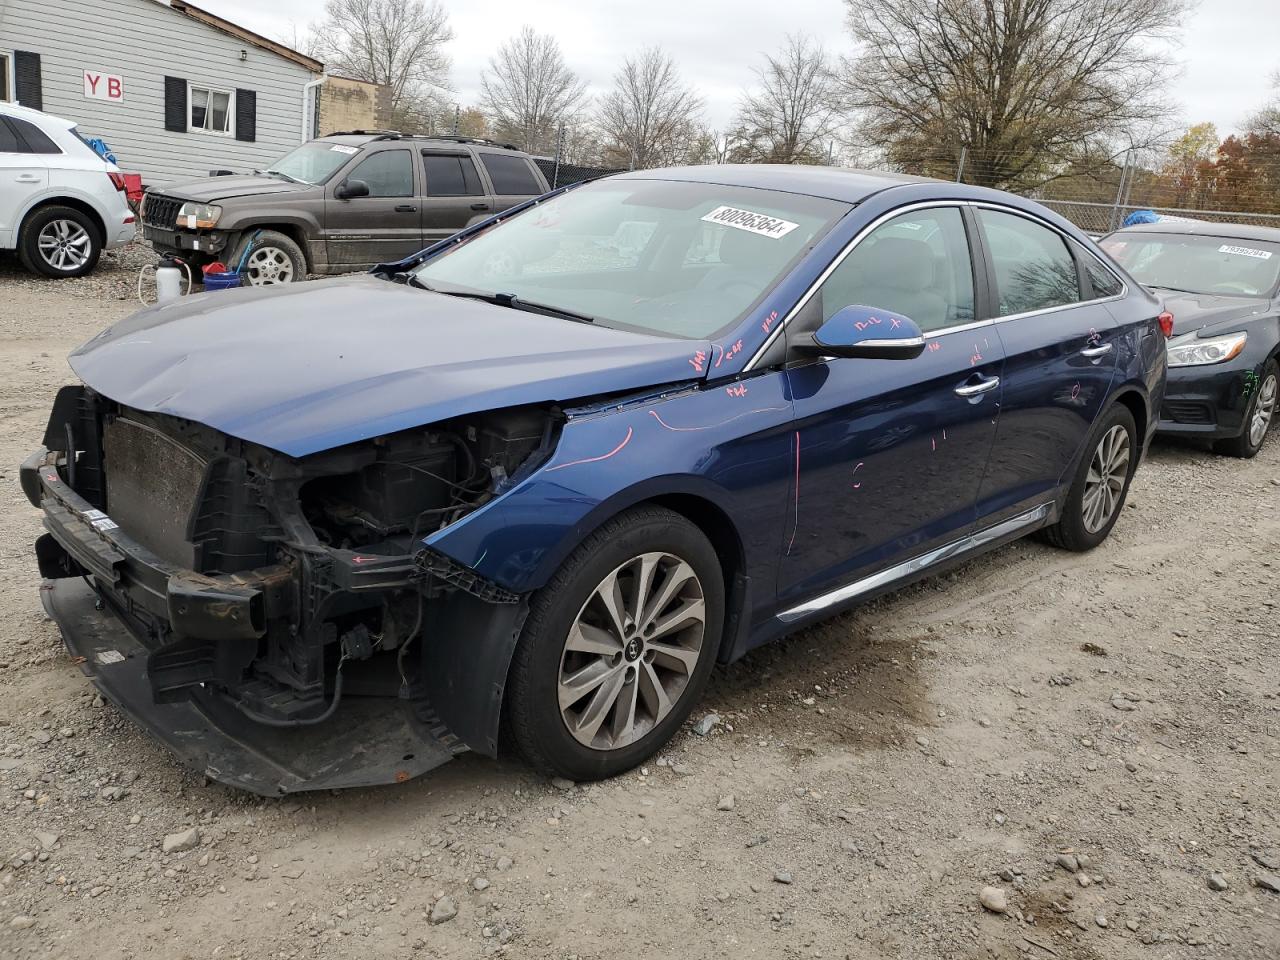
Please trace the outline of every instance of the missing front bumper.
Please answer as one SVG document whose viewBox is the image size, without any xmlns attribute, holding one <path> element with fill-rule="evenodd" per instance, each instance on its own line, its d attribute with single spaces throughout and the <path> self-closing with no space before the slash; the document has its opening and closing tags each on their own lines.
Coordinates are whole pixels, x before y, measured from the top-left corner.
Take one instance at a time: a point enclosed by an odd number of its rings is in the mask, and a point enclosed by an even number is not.
<svg viewBox="0 0 1280 960">
<path fill-rule="evenodd" d="M 260 726 L 211 693 L 201 693 L 181 702 L 155 703 L 147 670 L 148 650 L 138 642 L 110 607 L 100 604 L 95 593 L 81 580 L 46 581 L 40 594 L 46 611 L 57 622 L 67 648 L 99 690 L 178 757 L 183 764 L 219 782 L 265 796 L 312 790 L 377 785 L 405 781 L 438 767 L 467 748 L 428 718 L 415 715 L 409 702 L 357 697 L 345 700 L 331 719 L 317 726 L 285 729 Z"/>
</svg>

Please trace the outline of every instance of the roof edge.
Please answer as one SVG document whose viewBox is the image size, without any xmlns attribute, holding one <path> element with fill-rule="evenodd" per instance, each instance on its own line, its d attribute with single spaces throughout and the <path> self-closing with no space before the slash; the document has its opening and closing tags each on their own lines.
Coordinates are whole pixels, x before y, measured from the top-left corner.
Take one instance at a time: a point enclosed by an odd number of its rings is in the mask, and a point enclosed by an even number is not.
<svg viewBox="0 0 1280 960">
<path fill-rule="evenodd" d="M 184 0 L 158 0 L 174 11 L 254 46 L 277 55 L 315 73 L 323 73 L 324 63 L 276 41 L 271 40 Z"/>
</svg>

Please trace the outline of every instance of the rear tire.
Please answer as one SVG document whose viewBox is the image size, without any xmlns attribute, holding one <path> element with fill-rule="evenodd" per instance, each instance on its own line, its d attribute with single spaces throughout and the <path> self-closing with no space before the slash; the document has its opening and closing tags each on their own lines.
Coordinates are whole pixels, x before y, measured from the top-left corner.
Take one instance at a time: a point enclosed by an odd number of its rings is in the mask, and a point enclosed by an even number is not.
<svg viewBox="0 0 1280 960">
<path fill-rule="evenodd" d="M 1236 437 L 1215 442 L 1213 448 L 1215 452 L 1245 459 L 1253 458 L 1260 452 L 1270 429 L 1274 424 L 1280 399 L 1280 367 L 1272 358 L 1264 365 L 1258 388 L 1255 392 L 1246 412 L 1241 434 Z"/>
<path fill-rule="evenodd" d="M 89 216 L 74 207 L 52 205 L 36 209 L 22 226 L 18 244 L 19 257 L 24 267 L 34 273 L 53 279 L 71 278 L 85 275 L 95 268 L 104 245 L 99 228 Z"/>
<path fill-rule="evenodd" d="M 607 778 L 635 766 L 656 752 L 673 735 L 700 698 L 718 654 L 724 621 L 724 582 L 716 552 L 703 533 L 683 516 L 660 507 L 640 507 L 622 514 L 588 537 L 569 557 L 547 585 L 535 594 L 509 671 L 503 720 L 508 737 L 533 768 L 577 781 Z"/>
<path fill-rule="evenodd" d="M 1043 530 L 1043 538 L 1051 544 L 1062 549 L 1080 552 L 1092 549 L 1105 540 L 1121 514 L 1138 460 L 1139 444 L 1133 416 L 1123 404 L 1115 403 L 1099 418 L 1091 431 L 1058 522 Z"/>
</svg>

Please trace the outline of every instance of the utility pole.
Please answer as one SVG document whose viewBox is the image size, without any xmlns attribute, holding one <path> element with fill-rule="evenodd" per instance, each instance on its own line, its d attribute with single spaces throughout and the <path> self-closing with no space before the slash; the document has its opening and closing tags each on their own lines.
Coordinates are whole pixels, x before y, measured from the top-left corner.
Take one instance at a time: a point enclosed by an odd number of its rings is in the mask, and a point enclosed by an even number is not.
<svg viewBox="0 0 1280 960">
<path fill-rule="evenodd" d="M 565 127 L 564 122 L 562 119 L 558 127 L 554 165 L 553 180 L 551 185 L 553 190 L 558 187 L 558 180 L 563 150 Z"/>
<path fill-rule="evenodd" d="M 453 123 L 453 131 L 452 129 L 453 136 L 457 136 L 459 132 L 460 120 L 460 104 L 455 104 L 454 118 Z"/>
<path fill-rule="evenodd" d="M 967 146 L 962 146 L 958 162 L 955 182 L 960 183 L 962 179 L 967 156 Z"/>
</svg>

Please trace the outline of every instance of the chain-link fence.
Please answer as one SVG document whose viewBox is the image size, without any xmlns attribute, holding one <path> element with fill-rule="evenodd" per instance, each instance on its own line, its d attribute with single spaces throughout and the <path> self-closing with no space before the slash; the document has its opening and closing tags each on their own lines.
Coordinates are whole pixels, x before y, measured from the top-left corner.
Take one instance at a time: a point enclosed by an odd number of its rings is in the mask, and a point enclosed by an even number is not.
<svg viewBox="0 0 1280 960">
<path fill-rule="evenodd" d="M 611 175 L 622 171 L 616 168 L 600 167 L 567 163 L 556 157 L 534 157 L 535 162 L 543 173 L 552 189 L 568 185 Z"/>
</svg>

